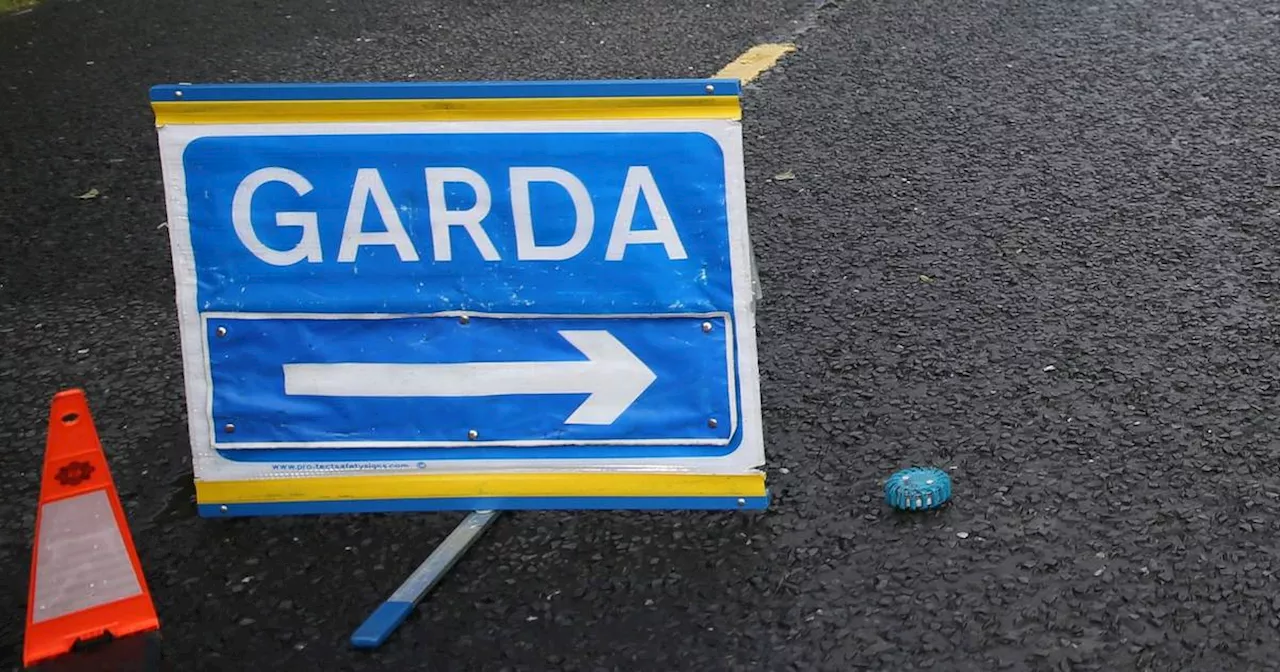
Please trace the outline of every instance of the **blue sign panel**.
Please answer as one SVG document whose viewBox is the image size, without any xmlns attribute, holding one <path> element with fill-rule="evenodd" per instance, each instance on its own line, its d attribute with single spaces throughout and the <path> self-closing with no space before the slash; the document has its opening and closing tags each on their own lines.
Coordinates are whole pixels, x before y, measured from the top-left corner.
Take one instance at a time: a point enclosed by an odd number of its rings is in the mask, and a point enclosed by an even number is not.
<svg viewBox="0 0 1280 672">
<path fill-rule="evenodd" d="M 207 319 L 214 445 L 219 448 L 524 446 L 526 455 L 582 454 L 582 448 L 555 449 L 551 446 L 603 444 L 596 456 L 645 454 L 642 446 L 686 445 L 686 455 L 726 453 L 738 401 L 727 333 L 731 333 L 734 289 L 729 256 L 724 157 L 717 142 L 703 133 L 497 133 L 220 137 L 196 139 L 183 156 L 199 310 L 224 319 Z M 483 451 L 416 452 L 413 457 L 492 455 Z M 456 313 L 462 316 L 389 320 L 370 317 Z M 342 320 L 286 319 L 280 315 L 340 315 Z M 541 317 L 479 319 L 503 314 Z"/>
<path fill-rule="evenodd" d="M 527 454 L 530 448 L 503 451 L 471 445 L 537 443 L 566 447 L 542 449 L 541 454 L 637 455 L 650 450 L 642 446 L 702 446 L 707 455 L 723 453 L 732 434 L 735 408 L 727 316 L 620 318 L 521 317 L 517 318 L 402 317 L 380 319 L 252 318 L 214 315 L 205 320 L 210 351 L 214 425 L 234 424 L 235 431 L 217 436 L 218 447 L 321 446 L 335 441 L 348 446 L 449 447 L 437 454 L 453 458 Z"/>
<path fill-rule="evenodd" d="M 710 81 L 635 84 L 316 87 L 173 87 L 154 90 L 168 202 L 197 480 L 222 483 L 270 480 L 325 471 L 343 476 L 375 470 L 412 474 L 575 471 L 736 476 L 722 486 L 682 480 L 685 495 L 724 497 L 729 506 L 763 491 L 756 469 L 763 461 L 737 83 Z M 213 500 L 300 498 L 300 491 L 219 490 Z M 620 496 L 647 488 L 607 479 L 592 483 L 590 495 Z M 494 495 L 491 484 L 477 476 L 466 496 Z M 459 497 L 455 480 L 437 492 Z M 339 496 L 321 489 L 311 499 Z M 381 495 L 379 483 L 361 496 Z"/>
<path fill-rule="evenodd" d="M 192 141 L 183 156 L 200 311 L 410 313 L 455 310 L 585 314 L 729 312 L 733 302 L 725 189 L 725 159 L 717 142 L 706 134 L 686 132 L 549 133 L 545 132 L 299 136 L 211 137 Z"/>
</svg>

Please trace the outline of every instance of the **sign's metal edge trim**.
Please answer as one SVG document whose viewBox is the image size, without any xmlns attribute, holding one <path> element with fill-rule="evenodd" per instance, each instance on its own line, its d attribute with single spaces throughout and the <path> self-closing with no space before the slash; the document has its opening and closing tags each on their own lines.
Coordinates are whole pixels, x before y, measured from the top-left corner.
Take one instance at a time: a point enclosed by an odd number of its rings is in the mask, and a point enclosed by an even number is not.
<svg viewBox="0 0 1280 672">
<path fill-rule="evenodd" d="M 735 77 L 705 78 L 604 80 L 526 80 L 453 82 L 439 81 L 296 83 L 173 83 L 152 85 L 149 92 L 151 101 L 314 100 L 394 100 L 417 99 L 528 98 L 620 97 L 641 96 L 672 96 L 741 95 L 741 82 Z"/>
<path fill-rule="evenodd" d="M 661 497 L 500 497 L 375 500 L 342 500 L 221 504 L 217 503 L 199 504 L 197 509 L 200 517 L 215 518 L 363 513 L 468 511 L 484 510 L 497 511 L 598 510 L 676 511 L 711 510 L 762 511 L 769 507 L 773 496 L 767 492 L 761 496 Z"/>
</svg>

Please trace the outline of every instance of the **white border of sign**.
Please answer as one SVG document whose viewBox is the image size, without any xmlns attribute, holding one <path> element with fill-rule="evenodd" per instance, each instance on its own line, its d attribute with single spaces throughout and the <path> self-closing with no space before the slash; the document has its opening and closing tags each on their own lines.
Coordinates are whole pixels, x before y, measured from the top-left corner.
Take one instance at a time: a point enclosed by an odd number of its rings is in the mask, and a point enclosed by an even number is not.
<svg viewBox="0 0 1280 672">
<path fill-rule="evenodd" d="M 406 460 L 367 461 L 356 467 L 291 472 L 275 470 L 270 462 L 236 462 L 220 456 L 209 441 L 212 421 L 205 367 L 207 357 L 201 313 L 198 309 L 194 256 L 190 237 L 183 155 L 189 143 L 203 137 L 301 135 L 619 132 L 700 132 L 718 142 L 724 158 L 732 283 L 735 300 L 733 319 L 738 362 L 742 440 L 733 454 L 710 457 L 646 457 L 591 459 L 580 458 L 525 460 L 499 459 L 430 460 L 432 472 L 535 471 L 565 472 L 576 471 L 685 472 L 724 474 L 748 472 L 764 464 L 763 437 L 752 280 L 752 254 L 748 231 L 741 125 L 737 120 L 659 120 L 581 121 L 322 123 L 308 124 L 216 125 L 172 125 L 159 128 L 158 132 L 174 267 L 194 474 L 198 480 L 228 480 L 383 473 L 422 473 L 422 469 L 400 467 Z"/>
</svg>

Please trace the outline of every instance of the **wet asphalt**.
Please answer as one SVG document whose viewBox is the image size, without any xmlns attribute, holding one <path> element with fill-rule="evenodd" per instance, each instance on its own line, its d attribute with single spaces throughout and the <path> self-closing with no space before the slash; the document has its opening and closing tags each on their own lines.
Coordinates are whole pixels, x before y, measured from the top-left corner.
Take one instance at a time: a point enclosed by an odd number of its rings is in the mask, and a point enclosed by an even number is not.
<svg viewBox="0 0 1280 672">
<path fill-rule="evenodd" d="M 0 667 L 18 666 L 47 399 L 66 385 L 87 389 L 163 623 L 165 655 L 182 669 L 699 670 L 1280 670 L 1280 414 L 1276 309 L 1280 294 L 1280 7 L 1262 0 L 764 2 L 383 2 L 48 2 L 27 14 L 0 18 L 0 467 L 8 478 L 0 498 L 0 597 L 11 615 L 0 620 Z M 771 509 L 763 513 L 521 513 L 505 515 L 389 642 L 373 654 L 350 650 L 348 635 L 461 518 L 461 514 L 365 515 L 214 521 L 195 516 L 162 186 L 147 88 L 158 82 L 520 79 L 709 76 L 752 43 L 793 39 L 799 50 L 747 88 L 744 127 L 751 226 L 764 294 L 758 324 Z M 947 510 L 923 515 L 894 514 L 879 500 L 884 476 L 912 462 L 951 469 L 956 495 Z"/>
</svg>

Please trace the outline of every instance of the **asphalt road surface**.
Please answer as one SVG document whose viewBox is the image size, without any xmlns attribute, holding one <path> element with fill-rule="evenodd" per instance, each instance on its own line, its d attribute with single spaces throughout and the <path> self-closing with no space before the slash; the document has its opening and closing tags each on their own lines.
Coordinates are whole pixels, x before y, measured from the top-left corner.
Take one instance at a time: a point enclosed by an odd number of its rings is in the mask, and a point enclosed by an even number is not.
<svg viewBox="0 0 1280 672">
<path fill-rule="evenodd" d="M 501 3 L 218 0 L 209 2 L 51 0 L 28 14 L 0 18 L 0 461 L 6 479 L 0 497 L 0 662 L 17 666 L 47 401 L 62 386 L 86 387 L 162 618 L 166 656 L 190 670 L 335 669 L 562 670 L 1256 670 L 1280 668 L 1280 435 L 1277 309 L 1280 294 L 1280 6 L 1266 0 L 1022 1 L 947 0 Z M 349 650 L 347 636 L 439 542 L 461 515 L 374 515 L 205 521 L 194 513 L 163 195 L 146 87 L 158 82 L 651 77 L 708 76 L 753 43 L 794 39 L 799 49 L 747 90 L 745 127 L 751 225 L 763 284 L 759 337 L 772 507 L 767 513 L 521 513 L 504 516 L 383 649 L 371 654 Z M 933 515 L 893 515 L 880 500 L 882 478 L 911 462 L 947 466 L 957 481 L 952 506 Z"/>
</svg>

